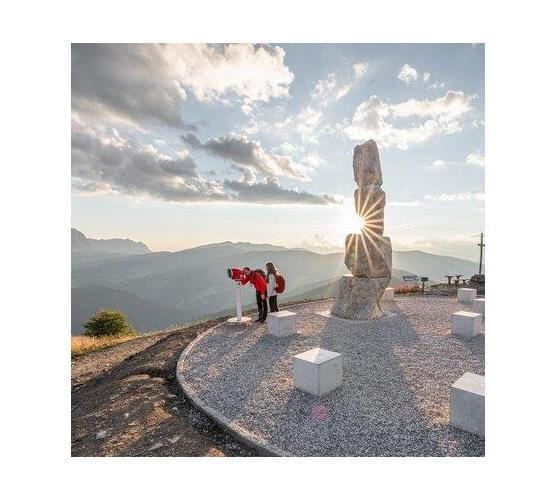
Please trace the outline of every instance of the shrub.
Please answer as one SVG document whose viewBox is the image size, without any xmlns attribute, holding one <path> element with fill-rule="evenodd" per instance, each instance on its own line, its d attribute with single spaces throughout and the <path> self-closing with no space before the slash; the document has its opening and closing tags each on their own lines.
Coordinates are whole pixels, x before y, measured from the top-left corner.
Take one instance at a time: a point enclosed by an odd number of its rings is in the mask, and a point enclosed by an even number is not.
<svg viewBox="0 0 556 500">
<path fill-rule="evenodd" d="M 420 289 L 419 285 L 407 283 L 405 284 L 398 285 L 394 287 L 394 293 L 397 294 L 406 294 L 417 293 L 421 292 L 421 287 Z"/>
<path fill-rule="evenodd" d="M 96 312 L 84 325 L 84 335 L 91 337 L 112 336 L 131 335 L 135 333 L 133 328 L 129 323 L 126 315 L 120 311 L 114 310 L 103 309 Z"/>
</svg>

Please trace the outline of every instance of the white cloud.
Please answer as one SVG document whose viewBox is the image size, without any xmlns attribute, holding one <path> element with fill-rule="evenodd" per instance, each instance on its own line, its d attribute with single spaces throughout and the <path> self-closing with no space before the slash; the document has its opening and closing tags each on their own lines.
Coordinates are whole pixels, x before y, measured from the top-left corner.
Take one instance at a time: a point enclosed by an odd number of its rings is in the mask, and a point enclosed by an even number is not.
<svg viewBox="0 0 556 500">
<path fill-rule="evenodd" d="M 302 158 L 301 162 L 310 166 L 314 168 L 324 163 L 324 160 L 315 153 L 311 153 Z"/>
<path fill-rule="evenodd" d="M 425 195 L 424 199 L 428 200 L 440 202 L 446 202 L 469 201 L 485 201 L 485 192 L 461 192 L 459 193 L 444 193 L 440 195 Z"/>
<path fill-rule="evenodd" d="M 444 160 L 436 160 L 434 161 L 433 161 L 430 167 L 433 168 L 442 168 L 448 165 L 451 162 L 448 162 Z"/>
<path fill-rule="evenodd" d="M 474 120 L 472 121 L 472 125 L 474 128 L 478 128 L 486 126 L 484 120 Z"/>
<path fill-rule="evenodd" d="M 343 86 L 339 88 L 337 93 L 336 96 L 336 100 L 338 100 L 345 96 L 349 91 L 350 91 L 351 87 L 350 85 L 343 85 Z"/>
<path fill-rule="evenodd" d="M 287 141 L 284 141 L 284 142 L 280 144 L 280 149 L 284 152 L 290 154 L 294 152 L 299 148 Z"/>
<path fill-rule="evenodd" d="M 431 74 L 428 72 L 424 72 L 422 77 L 423 79 L 423 81 L 427 82 L 430 78 Z"/>
<path fill-rule="evenodd" d="M 183 126 L 180 109 L 189 91 L 199 100 L 205 102 L 219 101 L 228 103 L 238 99 L 244 112 L 249 113 L 256 102 L 288 96 L 289 86 L 295 77 L 284 63 L 285 52 L 282 48 L 263 45 L 243 44 L 215 45 L 197 44 L 72 44 L 72 111 L 83 117 L 126 123 L 138 126 L 151 122 L 178 128 Z"/>
<path fill-rule="evenodd" d="M 468 154 L 466 158 L 466 163 L 471 164 L 469 165 L 485 166 L 485 161 L 484 154 L 480 151 L 476 151 L 476 152 Z"/>
<path fill-rule="evenodd" d="M 248 122 L 240 128 L 240 133 L 248 135 L 253 135 L 257 134 L 260 130 L 261 124 L 262 123 L 253 118 L 250 118 Z"/>
<path fill-rule="evenodd" d="M 434 100 L 422 100 L 410 99 L 404 102 L 390 106 L 394 116 L 401 117 L 410 117 L 414 116 L 421 117 L 444 118 L 449 119 L 458 117 L 470 111 L 471 107 L 470 103 L 473 97 L 462 92 L 449 90 L 445 95 Z"/>
<path fill-rule="evenodd" d="M 375 95 L 357 106 L 350 124 L 345 127 L 344 131 L 348 137 L 358 140 L 365 140 L 372 138 L 378 141 L 381 146 L 386 148 L 393 147 L 400 149 L 407 149 L 412 144 L 422 143 L 435 136 L 447 135 L 455 133 L 461 130 L 460 118 L 471 110 L 471 100 L 474 98 L 461 92 L 449 91 L 443 96 L 435 100 L 419 100 L 413 99 L 395 104 L 387 104 Z M 405 127 L 393 123 L 393 119 L 414 117 L 425 119 L 419 123 L 412 123 Z"/>
<path fill-rule="evenodd" d="M 367 73 L 369 67 L 369 63 L 360 62 L 359 63 L 355 63 L 352 67 L 356 78 L 360 78 L 365 74 Z"/>
<path fill-rule="evenodd" d="M 404 64 L 400 70 L 398 74 L 398 79 L 405 82 L 407 84 L 418 79 L 419 75 L 417 69 L 408 64 Z"/>
<path fill-rule="evenodd" d="M 348 84 L 340 85 L 337 75 L 335 73 L 331 73 L 324 79 L 319 80 L 311 94 L 312 99 L 323 104 L 327 104 L 332 101 L 336 101 L 342 98 L 350 91 L 351 85 Z"/>
<path fill-rule="evenodd" d="M 273 124 L 274 128 L 282 133 L 287 133 L 291 130 L 297 131 L 301 136 L 303 142 L 310 143 L 318 143 L 318 139 L 314 132 L 316 128 L 320 123 L 322 118 L 322 112 L 310 106 L 307 106 L 297 114 L 289 117 L 283 121 Z"/>
<path fill-rule="evenodd" d="M 422 201 L 417 200 L 413 200 L 415 201 L 408 201 L 410 202 L 403 201 L 399 201 L 387 202 L 387 205 L 391 207 L 418 207 L 423 205 Z"/>
<path fill-rule="evenodd" d="M 434 83 L 428 86 L 427 89 L 430 90 L 437 90 L 435 89 L 443 90 L 445 87 L 445 83 L 443 82 L 434 82 Z"/>
</svg>

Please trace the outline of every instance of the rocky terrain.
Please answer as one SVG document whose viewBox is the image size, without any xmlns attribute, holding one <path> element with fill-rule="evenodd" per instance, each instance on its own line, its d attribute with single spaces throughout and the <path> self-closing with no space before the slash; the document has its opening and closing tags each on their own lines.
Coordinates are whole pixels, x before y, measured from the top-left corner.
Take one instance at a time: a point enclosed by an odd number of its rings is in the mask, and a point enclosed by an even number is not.
<svg viewBox="0 0 556 500">
<path fill-rule="evenodd" d="M 177 360 L 182 351 L 198 334 L 215 325 L 219 321 L 212 321 L 173 332 L 140 338 L 108 349 L 83 356 L 72 361 L 72 429 L 71 456 L 251 456 L 254 452 L 242 445 L 220 430 L 207 418 L 191 407 L 181 395 L 175 379 L 175 372 Z"/>
</svg>

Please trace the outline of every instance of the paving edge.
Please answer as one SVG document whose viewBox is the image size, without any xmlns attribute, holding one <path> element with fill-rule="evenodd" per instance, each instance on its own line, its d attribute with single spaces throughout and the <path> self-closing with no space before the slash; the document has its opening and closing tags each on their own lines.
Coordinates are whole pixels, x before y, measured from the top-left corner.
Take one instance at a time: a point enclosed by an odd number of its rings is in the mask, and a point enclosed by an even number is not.
<svg viewBox="0 0 556 500">
<path fill-rule="evenodd" d="M 230 434 L 242 443 L 255 449 L 261 456 L 284 457 L 289 457 L 294 456 L 289 453 L 271 444 L 235 423 L 218 411 L 204 402 L 198 397 L 193 392 L 188 385 L 182 369 L 185 363 L 185 359 L 199 341 L 214 330 L 222 326 L 226 325 L 226 321 L 213 327 L 198 335 L 182 352 L 178 360 L 176 367 L 176 377 L 182 392 L 189 402 L 197 409 L 208 416 L 212 420 L 221 428 Z"/>
</svg>

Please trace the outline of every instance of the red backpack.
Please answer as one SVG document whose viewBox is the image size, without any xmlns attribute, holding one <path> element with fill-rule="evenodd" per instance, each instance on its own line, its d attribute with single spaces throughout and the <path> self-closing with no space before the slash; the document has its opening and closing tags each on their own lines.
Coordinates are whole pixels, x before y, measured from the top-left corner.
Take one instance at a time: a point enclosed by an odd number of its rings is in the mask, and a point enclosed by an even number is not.
<svg viewBox="0 0 556 500">
<path fill-rule="evenodd" d="M 282 275 L 278 274 L 276 276 L 276 288 L 275 288 L 277 293 L 283 293 L 285 289 L 286 284 L 285 279 Z"/>
</svg>

